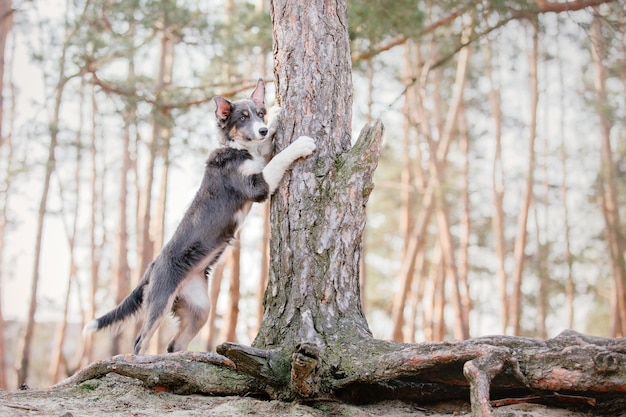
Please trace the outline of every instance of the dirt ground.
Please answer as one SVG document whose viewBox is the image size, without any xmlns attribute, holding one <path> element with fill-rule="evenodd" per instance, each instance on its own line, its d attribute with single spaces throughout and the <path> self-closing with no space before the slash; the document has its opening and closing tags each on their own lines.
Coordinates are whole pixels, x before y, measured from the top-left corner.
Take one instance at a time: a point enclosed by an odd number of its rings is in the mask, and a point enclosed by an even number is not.
<svg viewBox="0 0 626 417">
<path fill-rule="evenodd" d="M 226 417 L 259 416 L 294 417 L 359 417 L 380 416 L 397 417 L 420 416 L 436 417 L 469 416 L 469 405 L 462 402 L 422 405 L 391 401 L 368 405 L 357 406 L 338 402 L 317 402 L 308 404 L 280 402 L 238 397 L 181 396 L 165 392 L 157 392 L 144 388 L 141 383 L 135 380 L 115 375 L 109 375 L 104 378 L 85 382 L 77 386 L 48 390 L 34 390 L 10 392 L 0 392 L 0 417 L 35 417 L 39 416 L 62 417 L 95 417 L 160 416 L 183 417 L 207 416 Z M 519 404 L 495 409 L 493 417 L 588 417 L 592 414 L 548 407 L 534 404 Z M 620 417 L 626 417 L 625 411 Z"/>
</svg>

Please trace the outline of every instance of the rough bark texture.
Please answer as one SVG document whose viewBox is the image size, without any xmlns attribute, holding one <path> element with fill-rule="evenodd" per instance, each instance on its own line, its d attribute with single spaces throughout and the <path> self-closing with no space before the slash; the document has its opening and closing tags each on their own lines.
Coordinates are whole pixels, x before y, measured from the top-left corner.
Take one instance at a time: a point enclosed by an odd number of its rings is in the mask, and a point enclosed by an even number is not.
<svg viewBox="0 0 626 417">
<path fill-rule="evenodd" d="M 273 198 L 271 220 L 273 227 L 270 248 L 271 257 L 265 317 L 253 346 L 270 348 L 287 343 L 293 347 L 302 341 L 328 344 L 325 339 L 336 334 L 369 335 L 369 330 L 361 311 L 358 286 L 361 236 L 365 221 L 365 203 L 372 188 L 371 179 L 380 151 L 382 125 L 376 124 L 354 148 L 350 148 L 352 95 L 351 68 L 345 2 L 318 1 L 308 4 L 283 1 L 271 2 L 275 44 L 274 48 L 277 97 L 285 115 L 276 144 L 278 151 L 302 134 L 316 138 L 317 150 L 313 156 L 296 164 Z"/>
</svg>

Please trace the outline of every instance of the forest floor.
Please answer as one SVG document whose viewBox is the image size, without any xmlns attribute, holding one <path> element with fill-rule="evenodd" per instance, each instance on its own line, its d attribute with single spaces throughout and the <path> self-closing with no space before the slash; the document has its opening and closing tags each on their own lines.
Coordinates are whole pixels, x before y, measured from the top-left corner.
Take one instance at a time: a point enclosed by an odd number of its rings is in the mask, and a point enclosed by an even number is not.
<svg viewBox="0 0 626 417">
<path fill-rule="evenodd" d="M 469 404 L 462 402 L 420 405 L 396 401 L 389 401 L 367 405 L 353 405 L 332 401 L 319 401 L 305 404 L 263 400 L 246 397 L 217 397 L 194 395 L 179 395 L 147 389 L 137 380 L 110 374 L 102 379 L 87 381 L 79 385 L 47 390 L 32 390 L 9 392 L 0 391 L 0 417 L 36 417 L 40 416 L 61 417 L 106 417 L 149 416 L 196 417 L 216 416 L 231 417 L 256 416 L 296 417 L 365 417 L 373 416 L 404 417 L 412 416 L 423 417 L 469 417 Z M 594 413 L 554 408 L 536 404 L 518 404 L 495 408 L 493 417 L 591 417 Z M 615 417 L 626 417 L 626 412 Z"/>
</svg>

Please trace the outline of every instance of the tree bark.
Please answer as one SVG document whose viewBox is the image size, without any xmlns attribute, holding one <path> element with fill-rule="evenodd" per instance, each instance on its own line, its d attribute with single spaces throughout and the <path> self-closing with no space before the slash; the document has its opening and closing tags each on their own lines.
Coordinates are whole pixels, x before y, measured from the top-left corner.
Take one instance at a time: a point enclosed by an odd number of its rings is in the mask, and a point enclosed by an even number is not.
<svg viewBox="0 0 626 417">
<path fill-rule="evenodd" d="M 272 232 L 270 273 L 267 292 L 265 317 L 254 344 L 258 348 L 274 348 L 278 346 L 289 352 L 302 342 L 324 345 L 324 339 L 358 339 L 371 336 L 362 312 L 358 287 L 361 235 L 365 219 L 365 203 L 371 189 L 371 176 L 379 155 L 382 126 L 379 122 L 364 132 L 354 147 L 350 147 L 352 92 L 349 43 L 347 33 L 346 6 L 344 2 L 316 1 L 307 5 L 279 0 L 271 4 L 275 44 L 274 49 L 277 96 L 285 114 L 276 139 L 277 151 L 300 135 L 310 135 L 317 139 L 318 149 L 310 159 L 297 162 L 272 199 Z"/>
</svg>

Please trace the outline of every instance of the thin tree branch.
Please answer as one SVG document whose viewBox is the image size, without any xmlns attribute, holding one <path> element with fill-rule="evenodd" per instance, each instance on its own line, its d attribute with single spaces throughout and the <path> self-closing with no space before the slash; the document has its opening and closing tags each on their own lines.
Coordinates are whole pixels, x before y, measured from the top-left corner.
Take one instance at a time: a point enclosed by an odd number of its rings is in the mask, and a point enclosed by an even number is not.
<svg viewBox="0 0 626 417">
<path fill-rule="evenodd" d="M 554 13 L 568 12 L 580 10 L 590 7 L 601 5 L 601 4 L 614 2 L 616 0 L 580 0 L 561 2 L 556 2 L 545 0 L 534 0 L 541 13 L 555 12 Z"/>
</svg>

